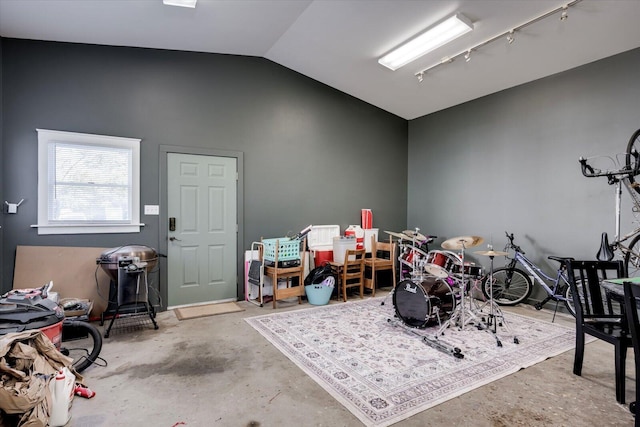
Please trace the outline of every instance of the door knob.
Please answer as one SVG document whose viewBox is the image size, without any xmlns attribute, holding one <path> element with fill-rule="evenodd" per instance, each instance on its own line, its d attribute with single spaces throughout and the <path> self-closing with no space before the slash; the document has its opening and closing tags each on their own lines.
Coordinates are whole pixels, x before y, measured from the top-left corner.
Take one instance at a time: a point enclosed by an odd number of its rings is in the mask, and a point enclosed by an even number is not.
<svg viewBox="0 0 640 427">
<path fill-rule="evenodd" d="M 172 236 L 168 239 L 171 241 L 180 241 L 182 240 Z"/>
</svg>

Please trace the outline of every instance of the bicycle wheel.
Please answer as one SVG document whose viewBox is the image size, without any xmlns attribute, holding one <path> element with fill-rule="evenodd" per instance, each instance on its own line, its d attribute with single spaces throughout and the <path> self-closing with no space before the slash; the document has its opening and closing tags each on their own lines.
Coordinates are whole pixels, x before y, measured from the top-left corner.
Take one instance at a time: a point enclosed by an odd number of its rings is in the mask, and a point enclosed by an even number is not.
<svg viewBox="0 0 640 427">
<path fill-rule="evenodd" d="M 620 315 L 623 311 L 622 302 L 611 299 L 607 294 L 606 290 L 603 287 L 601 290 L 601 295 L 602 301 L 607 302 L 607 313 L 614 315 Z M 575 317 L 575 305 L 573 299 L 573 294 L 570 287 L 567 287 L 564 293 L 566 299 L 564 303 L 567 309 L 572 316 Z M 576 283 L 582 306 L 585 307 L 584 294 L 582 291 L 582 281 L 579 281 Z"/>
<path fill-rule="evenodd" d="M 492 289 L 494 301 L 499 305 L 505 305 L 512 306 L 524 301 L 529 297 L 532 291 L 532 284 L 530 279 L 525 272 L 516 268 L 511 269 L 502 267 L 493 271 L 493 280 Z M 485 297 L 489 299 L 491 294 L 490 289 L 491 283 L 489 279 L 491 275 L 487 275 L 483 280 L 482 285 L 482 290 Z"/>
<path fill-rule="evenodd" d="M 631 137 L 628 143 L 626 153 L 626 166 L 628 170 L 633 170 L 638 166 L 636 163 L 636 158 L 630 154 L 635 150 L 640 154 L 640 129 L 638 129 Z M 632 185 L 636 192 L 640 193 L 640 186 L 638 185 Z M 635 182 L 634 176 L 630 176 L 629 179 L 632 184 Z"/>
<path fill-rule="evenodd" d="M 565 300 L 564 302 L 565 306 L 570 314 L 574 317 L 576 312 L 575 309 L 575 305 L 573 299 L 573 293 L 570 286 L 567 286 L 567 287 L 564 293 Z M 581 281 L 578 281 L 577 286 L 579 291 L 578 291 L 580 295 L 584 295 L 581 291 L 582 285 Z"/>
<path fill-rule="evenodd" d="M 73 359 L 73 367 L 79 373 L 83 371 L 97 360 L 102 347 L 102 337 L 99 331 L 96 327 L 85 321 L 69 320 L 64 320 L 63 325 L 63 339 L 60 351 L 65 355 Z"/>
<path fill-rule="evenodd" d="M 624 266 L 626 274 L 626 277 L 640 277 L 640 234 L 633 238 L 629 246 L 629 250 L 625 251 L 624 262 Z"/>
</svg>

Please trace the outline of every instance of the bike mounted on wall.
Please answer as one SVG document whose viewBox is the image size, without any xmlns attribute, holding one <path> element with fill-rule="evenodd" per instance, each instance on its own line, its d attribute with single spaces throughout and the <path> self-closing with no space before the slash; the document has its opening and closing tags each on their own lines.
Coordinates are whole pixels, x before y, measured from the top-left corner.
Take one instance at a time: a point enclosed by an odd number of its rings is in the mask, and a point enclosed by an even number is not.
<svg viewBox="0 0 640 427">
<path fill-rule="evenodd" d="M 633 202 L 632 211 L 635 218 L 635 222 L 640 223 L 640 183 L 635 181 L 635 177 L 640 174 L 640 128 L 633 134 L 628 142 L 626 152 L 615 157 L 608 156 L 580 157 L 579 161 L 583 175 L 588 178 L 597 177 L 606 177 L 609 185 L 615 185 L 616 192 L 615 201 L 615 236 L 612 242 L 608 243 L 608 237 L 606 233 L 602 234 L 600 249 L 596 257 L 600 260 L 612 260 L 616 252 L 624 259 L 624 266 L 626 277 L 633 277 L 640 276 L 640 226 L 622 236 L 620 230 L 622 187 L 625 187 Z M 625 242 L 630 238 L 631 242 L 626 246 Z M 620 156 L 624 157 L 624 162 L 620 161 Z M 598 167 L 603 162 L 608 164 Z"/>
</svg>

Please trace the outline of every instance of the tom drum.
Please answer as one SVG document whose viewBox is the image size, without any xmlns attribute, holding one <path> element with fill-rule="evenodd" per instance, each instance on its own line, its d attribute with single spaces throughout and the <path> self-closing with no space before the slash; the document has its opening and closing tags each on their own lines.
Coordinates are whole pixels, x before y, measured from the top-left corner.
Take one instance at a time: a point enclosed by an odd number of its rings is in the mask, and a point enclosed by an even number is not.
<svg viewBox="0 0 640 427">
<path fill-rule="evenodd" d="M 454 273 L 455 267 L 463 263 L 455 252 L 434 250 L 427 253 L 426 264 L 424 268 L 427 273 L 440 278 L 445 278 Z"/>
<path fill-rule="evenodd" d="M 464 275 L 471 277 L 478 278 L 483 276 L 483 271 L 481 266 L 477 266 L 472 263 L 465 263 L 464 268 Z M 457 275 L 461 275 L 463 270 L 462 271 L 462 266 L 462 264 L 455 265 L 453 272 Z"/>
</svg>

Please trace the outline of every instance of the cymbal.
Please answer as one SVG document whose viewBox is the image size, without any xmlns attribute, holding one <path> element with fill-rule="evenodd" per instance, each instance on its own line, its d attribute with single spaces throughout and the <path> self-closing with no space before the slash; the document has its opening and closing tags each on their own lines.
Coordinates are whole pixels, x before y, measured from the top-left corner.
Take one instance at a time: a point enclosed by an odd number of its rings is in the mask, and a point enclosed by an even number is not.
<svg viewBox="0 0 640 427">
<path fill-rule="evenodd" d="M 407 240 L 411 240 L 411 237 L 408 236 L 402 233 L 395 232 L 389 231 L 383 231 L 386 233 L 392 236 L 402 239 Z"/>
<path fill-rule="evenodd" d="M 508 252 L 500 251 L 488 250 L 490 251 L 475 251 L 474 253 L 485 256 L 503 256 L 508 255 Z"/>
<path fill-rule="evenodd" d="M 404 230 L 403 233 L 411 239 L 423 240 L 427 240 L 427 237 L 418 232 L 411 230 Z"/>
<path fill-rule="evenodd" d="M 485 240 L 481 237 L 477 236 L 461 236 L 446 240 L 441 244 L 442 248 L 451 250 L 458 249 L 468 248 L 476 246 L 482 243 Z"/>
<path fill-rule="evenodd" d="M 430 263 L 423 266 L 424 270 L 431 275 L 440 278 L 447 278 L 449 275 L 448 271 L 436 264 L 432 264 Z"/>
</svg>

